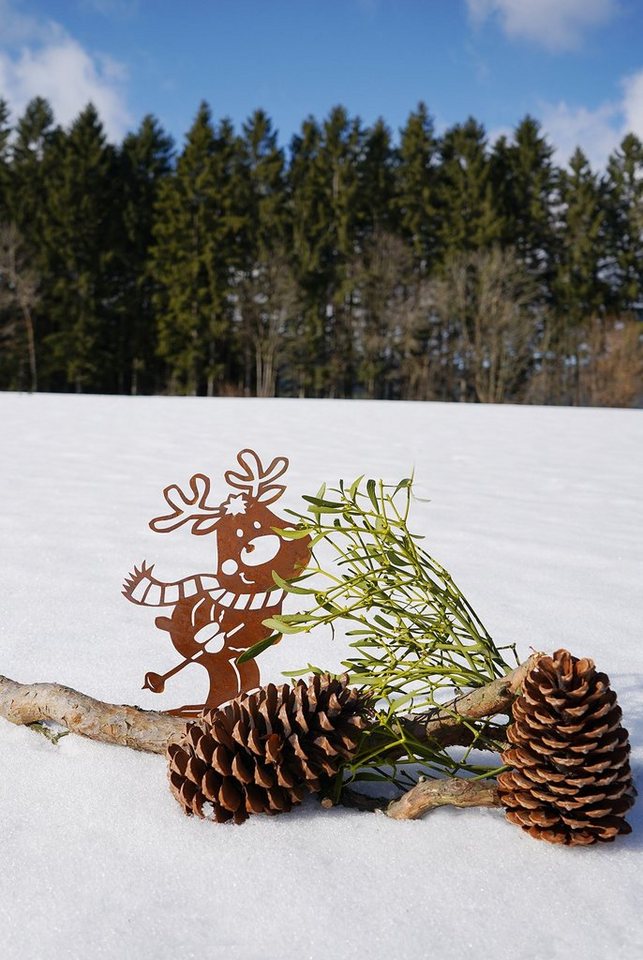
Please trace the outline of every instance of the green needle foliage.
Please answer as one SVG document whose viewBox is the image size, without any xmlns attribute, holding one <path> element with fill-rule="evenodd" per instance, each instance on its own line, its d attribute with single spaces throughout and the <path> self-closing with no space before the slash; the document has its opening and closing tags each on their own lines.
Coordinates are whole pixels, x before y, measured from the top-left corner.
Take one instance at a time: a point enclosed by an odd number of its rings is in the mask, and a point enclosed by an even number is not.
<svg viewBox="0 0 643 960">
<path fill-rule="evenodd" d="M 476 688 L 506 674 L 512 667 L 503 654 L 516 655 L 513 646 L 498 647 L 448 572 L 421 547 L 422 537 L 410 533 L 407 523 L 413 497 L 411 478 L 393 486 L 360 477 L 348 487 L 341 480 L 337 488 L 322 487 L 316 496 L 305 496 L 308 506 L 306 514 L 289 511 L 297 520 L 297 529 L 279 531 L 284 538 L 311 537 L 312 561 L 304 574 L 293 582 L 274 577 L 280 587 L 306 600 L 306 609 L 264 621 L 276 631 L 271 637 L 247 651 L 243 659 L 254 657 L 283 634 L 307 633 L 326 625 L 333 631 L 338 620 L 344 623 L 355 654 L 343 663 L 351 678 L 376 705 L 377 723 L 365 737 L 359 754 L 344 772 L 351 779 L 387 779 L 403 786 L 416 778 L 403 767 L 420 765 L 422 775 L 467 773 L 486 777 L 496 771 L 475 761 L 474 750 L 498 750 L 500 729 L 490 721 L 461 721 L 468 727 L 470 744 L 459 756 L 434 742 L 416 739 L 401 720 L 402 713 L 428 714 L 465 689 Z M 293 675 L 321 669 L 310 664 Z"/>
</svg>

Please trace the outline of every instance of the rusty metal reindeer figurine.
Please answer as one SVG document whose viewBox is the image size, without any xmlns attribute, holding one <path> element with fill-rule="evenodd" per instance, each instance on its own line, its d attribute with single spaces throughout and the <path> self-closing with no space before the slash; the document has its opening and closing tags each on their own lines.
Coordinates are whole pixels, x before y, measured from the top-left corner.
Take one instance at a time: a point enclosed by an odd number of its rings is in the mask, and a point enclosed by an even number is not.
<svg viewBox="0 0 643 960">
<path fill-rule="evenodd" d="M 143 687 L 162 694 L 167 680 L 192 663 L 202 664 L 209 676 L 210 688 L 205 704 L 189 704 L 166 712 L 179 716 L 194 716 L 259 685 L 259 669 L 254 659 L 240 665 L 236 660 L 241 652 L 270 635 L 271 631 L 262 621 L 281 612 L 285 592 L 276 586 L 272 576 L 273 570 L 283 579 L 293 578 L 307 565 L 310 556 L 309 537 L 287 540 L 274 531 L 292 526 L 268 509 L 285 491 L 285 486 L 277 482 L 287 470 L 289 460 L 283 457 L 276 457 L 265 470 L 255 451 L 244 449 L 237 455 L 240 471 L 228 470 L 224 478 L 233 491 L 221 504 L 209 505 L 210 479 L 201 473 L 190 478 L 188 493 L 174 484 L 165 488 L 164 496 L 172 512 L 150 521 L 151 530 L 168 533 L 190 522 L 192 533 L 198 535 L 216 533 L 218 562 L 215 572 L 194 575 L 175 582 L 162 582 L 153 576 L 153 565 L 135 568 L 125 581 L 123 593 L 132 603 L 153 607 L 173 607 L 172 615 L 156 617 L 156 625 L 169 633 L 173 645 L 183 659 L 164 675 L 148 672 Z"/>
</svg>

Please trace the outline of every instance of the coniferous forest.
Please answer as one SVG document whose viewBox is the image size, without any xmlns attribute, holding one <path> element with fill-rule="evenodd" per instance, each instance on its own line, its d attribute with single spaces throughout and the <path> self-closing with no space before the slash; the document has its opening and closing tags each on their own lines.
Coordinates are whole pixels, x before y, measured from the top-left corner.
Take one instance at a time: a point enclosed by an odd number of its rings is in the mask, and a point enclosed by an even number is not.
<svg viewBox="0 0 643 960">
<path fill-rule="evenodd" d="M 180 150 L 151 115 L 118 146 L 109 143 L 96 110 L 90 104 L 67 130 L 57 125 L 48 101 L 37 97 L 15 121 L 0 99 L 0 389 L 144 394 L 253 395 L 581 404 L 629 406 L 642 402 L 641 319 L 643 312 L 643 143 L 629 133 L 610 157 L 605 171 L 594 171 L 579 148 L 564 169 L 554 162 L 553 151 L 536 120 L 526 116 L 513 133 L 490 144 L 483 128 L 473 117 L 438 134 L 426 106 L 419 104 L 395 137 L 382 120 L 369 127 L 338 106 L 323 120 L 307 117 L 285 151 L 267 114 L 259 109 L 238 129 L 202 104 Z"/>
</svg>

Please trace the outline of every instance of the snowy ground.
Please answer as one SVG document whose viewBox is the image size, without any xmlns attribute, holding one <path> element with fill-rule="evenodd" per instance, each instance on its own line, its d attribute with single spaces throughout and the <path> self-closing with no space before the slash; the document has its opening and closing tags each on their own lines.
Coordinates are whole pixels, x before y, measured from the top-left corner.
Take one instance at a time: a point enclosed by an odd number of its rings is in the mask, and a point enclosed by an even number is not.
<svg viewBox="0 0 643 960">
<path fill-rule="evenodd" d="M 364 474 L 394 481 L 416 468 L 417 492 L 432 502 L 416 504 L 410 527 L 427 535 L 427 549 L 449 569 L 499 643 L 514 639 L 523 658 L 531 647 L 552 650 L 561 645 L 593 658 L 612 678 L 632 737 L 634 774 L 643 781 L 643 412 L 637 411 L 334 402 L 28 396 L 0 395 L 0 672 L 21 681 L 58 680 L 104 699 L 159 708 L 183 701 L 184 684 L 201 682 L 185 670 L 161 698 L 139 689 L 146 669 L 162 672 L 177 662 L 166 636 L 153 627 L 154 612 L 130 605 L 120 595 L 121 580 L 133 563 L 148 559 L 169 579 L 208 569 L 208 537 L 156 536 L 146 526 L 162 505 L 161 488 L 201 470 L 211 475 L 218 491 L 238 449 L 250 445 L 266 458 L 283 453 L 291 458 L 286 506 L 322 483 Z M 351 810 L 322 811 L 313 801 L 288 817 L 254 817 L 239 829 L 186 819 L 167 790 L 163 759 L 68 736 L 55 746 L 33 732 L 0 721 L 0 954 L 8 960 L 99 958 L 223 958 L 227 960 L 389 958 L 635 958 L 643 957 L 643 801 L 629 815 L 635 832 L 609 846 L 563 849 L 535 842 L 504 821 L 500 811 L 436 811 L 423 821 L 402 823 Z M 324 639 L 289 638 L 263 656 L 265 680 L 312 660 L 336 668 L 347 648 Z"/>
</svg>

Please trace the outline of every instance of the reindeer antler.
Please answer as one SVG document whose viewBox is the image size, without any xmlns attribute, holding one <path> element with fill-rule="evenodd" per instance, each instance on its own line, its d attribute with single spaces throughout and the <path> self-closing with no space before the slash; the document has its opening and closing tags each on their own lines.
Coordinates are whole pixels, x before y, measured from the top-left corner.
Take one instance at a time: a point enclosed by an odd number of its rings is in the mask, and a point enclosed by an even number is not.
<svg viewBox="0 0 643 960">
<path fill-rule="evenodd" d="M 243 449 L 237 456 L 237 460 L 242 470 L 239 472 L 230 470 L 225 473 L 225 479 L 229 486 L 245 491 L 253 500 L 266 504 L 270 504 L 279 498 L 286 489 L 286 485 L 274 483 L 287 471 L 289 463 L 288 459 L 284 457 L 276 457 L 265 470 L 257 453 L 250 449 Z"/>
<path fill-rule="evenodd" d="M 172 509 L 171 513 L 153 519 L 148 526 L 156 532 L 163 533 L 170 532 L 193 520 L 192 533 L 202 535 L 211 532 L 214 526 L 221 516 L 221 505 L 209 506 L 206 501 L 209 495 L 211 482 L 209 478 L 203 474 L 196 474 L 191 477 L 189 484 L 191 495 L 185 492 L 176 484 L 172 484 L 165 488 L 163 492 L 166 502 Z"/>
</svg>

